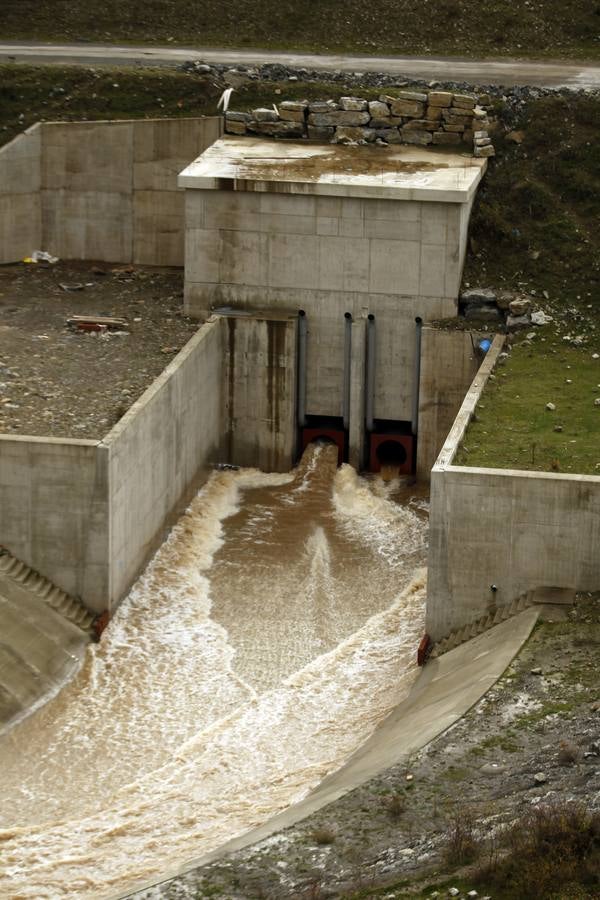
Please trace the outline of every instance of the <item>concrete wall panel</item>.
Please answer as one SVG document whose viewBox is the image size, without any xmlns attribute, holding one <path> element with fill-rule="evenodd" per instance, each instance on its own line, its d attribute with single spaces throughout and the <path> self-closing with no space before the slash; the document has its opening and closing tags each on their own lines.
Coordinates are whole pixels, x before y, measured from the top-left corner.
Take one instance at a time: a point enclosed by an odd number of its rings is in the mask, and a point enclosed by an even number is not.
<svg viewBox="0 0 600 900">
<path fill-rule="evenodd" d="M 90 122 L 46 123 L 43 128 L 42 191 L 65 190 L 78 193 L 90 191 L 129 194 L 132 190 L 133 148 L 133 122 Z"/>
<path fill-rule="evenodd" d="M 99 611 L 105 608 L 108 592 L 108 454 L 94 442 L 22 437 L 14 438 L 0 436 L 0 541 L 10 552 L 69 593 L 81 597 L 90 608 Z"/>
<path fill-rule="evenodd" d="M 210 464 L 218 459 L 222 441 L 222 380 L 223 322 L 218 319 L 203 326 L 176 358 L 115 427 L 103 442 L 109 452 L 110 542 L 111 574 L 109 596 L 111 604 L 118 603 L 152 553 L 164 538 L 166 527 L 181 510 L 206 475 Z"/>
<path fill-rule="evenodd" d="M 427 631 L 435 640 L 536 588 L 555 587 L 597 591 L 600 581 L 600 478 L 505 470 L 472 469 L 452 466 L 441 470 L 433 469 L 431 484 L 430 545 L 427 614 Z M 496 593 L 491 591 L 491 584 L 497 585 Z"/>
<path fill-rule="evenodd" d="M 176 177 L 180 171 L 215 141 L 222 134 L 222 121 L 220 116 L 200 119 L 194 118 L 143 120 L 137 120 L 133 123 L 133 191 L 177 191 Z"/>
<path fill-rule="evenodd" d="M 151 190 L 136 190 L 133 196 L 133 261 L 139 265 L 184 266 L 184 238 L 182 224 L 184 220 L 184 197 L 182 192 Z"/>
<path fill-rule="evenodd" d="M 12 262 L 29 255 L 36 249 L 41 249 L 41 206 L 39 193 L 41 180 L 41 131 L 39 126 L 34 126 L 0 149 L 0 264 Z"/>
<path fill-rule="evenodd" d="M 307 372 L 307 414 L 313 415 L 342 416 L 344 314 L 349 311 L 356 320 L 372 312 L 376 317 L 378 362 L 375 404 L 375 418 L 407 420 L 411 418 L 415 345 L 415 316 L 421 316 L 425 321 L 450 316 L 456 312 L 455 301 L 445 298 L 399 297 L 395 295 L 368 296 L 359 292 L 324 290 L 269 288 L 236 285 L 186 283 L 186 309 L 204 310 L 209 297 L 218 306 L 231 306 L 243 309 L 306 310 L 308 323 Z"/>
<path fill-rule="evenodd" d="M 271 319 L 268 314 L 236 317 L 228 315 L 225 320 L 226 332 L 225 388 L 224 393 L 226 424 L 226 454 L 229 462 L 244 466 L 255 466 L 265 471 L 288 472 L 294 461 L 296 430 L 296 334 L 297 318 L 294 314 L 287 317 L 280 312 Z"/>
<path fill-rule="evenodd" d="M 483 333 L 436 329 L 425 326 L 422 333 L 417 460 L 417 475 L 427 481 L 431 470 L 480 364 L 480 358 L 474 350 Z"/>
<path fill-rule="evenodd" d="M 95 259 L 114 262 L 130 262 L 132 258 L 133 235 L 132 230 L 132 195 L 128 193 L 117 193 L 90 191 L 74 191 L 59 189 L 42 192 L 42 216 L 44 249 L 50 250 L 53 254 L 66 259 Z"/>
</svg>

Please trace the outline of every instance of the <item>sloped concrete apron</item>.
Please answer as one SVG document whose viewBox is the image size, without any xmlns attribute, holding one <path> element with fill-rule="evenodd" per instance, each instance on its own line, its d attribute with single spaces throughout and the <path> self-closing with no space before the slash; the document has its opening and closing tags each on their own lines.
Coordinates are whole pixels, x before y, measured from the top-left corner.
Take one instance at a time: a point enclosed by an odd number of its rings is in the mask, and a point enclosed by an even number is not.
<svg viewBox="0 0 600 900">
<path fill-rule="evenodd" d="M 159 883 L 166 888 L 169 880 L 262 840 L 276 832 L 291 826 L 344 795 L 386 769 L 400 762 L 454 725 L 497 681 L 530 635 L 540 613 L 540 608 L 530 608 L 427 664 L 418 676 L 409 695 L 376 730 L 371 737 L 348 761 L 342 768 L 328 777 L 304 800 L 272 818 L 262 825 L 235 838 L 216 850 L 173 871 L 165 881 L 149 883 L 128 897 L 141 897 L 141 891 L 155 885 L 154 897 L 161 896 Z"/>
</svg>

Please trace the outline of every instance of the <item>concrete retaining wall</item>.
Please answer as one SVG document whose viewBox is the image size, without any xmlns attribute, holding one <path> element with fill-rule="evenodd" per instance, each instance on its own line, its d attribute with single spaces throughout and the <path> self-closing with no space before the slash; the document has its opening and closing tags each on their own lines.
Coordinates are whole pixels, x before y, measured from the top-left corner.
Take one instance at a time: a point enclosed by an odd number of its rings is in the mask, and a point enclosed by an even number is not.
<svg viewBox="0 0 600 900">
<path fill-rule="evenodd" d="M 465 395 L 477 372 L 481 359 L 476 349 L 483 333 L 441 329 L 424 326 L 422 333 L 417 454 L 417 476 L 425 481 L 429 479 L 431 469 L 445 441 L 456 416 L 460 409 Z"/>
<path fill-rule="evenodd" d="M 108 451 L 93 441 L 26 437 L 10 437 L 0 434 L 0 542 L 13 554 L 70 594 L 81 597 L 91 609 L 105 609 L 109 582 L 108 546 L 109 542 L 108 505 Z"/>
<path fill-rule="evenodd" d="M 220 319 L 204 325 L 103 441 L 0 436 L 0 545 L 72 595 L 79 596 L 90 609 L 99 612 L 116 605 L 164 537 L 167 528 L 206 477 L 211 463 L 218 459 L 223 433 L 222 361 L 224 325 Z"/>
<path fill-rule="evenodd" d="M 41 185 L 42 129 L 39 124 L 33 126 L 0 149 L 0 264 L 13 262 L 31 254 L 33 250 L 41 248 L 42 233 L 40 189 Z"/>
<path fill-rule="evenodd" d="M 118 603 L 150 556 L 164 539 L 166 530 L 207 475 L 210 463 L 217 461 L 222 442 L 223 420 L 222 365 L 224 324 L 220 319 L 205 324 L 161 375 L 112 430 L 102 443 L 109 457 L 109 544 L 110 580 L 108 599 L 111 606 Z"/>
<path fill-rule="evenodd" d="M 13 262 L 38 249 L 47 250 L 64 259 L 82 258 L 126 263 L 183 266 L 184 194 L 177 187 L 177 173 L 216 140 L 222 132 L 222 119 L 218 117 L 94 122 L 45 123 L 34 126 L 0 150 L 0 262 Z"/>
<path fill-rule="evenodd" d="M 288 472 L 294 462 L 296 427 L 296 362 L 297 316 L 293 314 L 255 314 L 251 316 L 228 316 L 223 323 L 226 329 L 224 391 L 226 430 L 226 459 L 236 465 L 257 467 L 265 471 Z"/>
<path fill-rule="evenodd" d="M 344 313 L 349 312 L 357 319 L 369 310 L 377 318 L 378 357 L 375 416 L 384 419 L 410 419 L 411 413 L 415 342 L 415 318 L 418 314 L 425 320 L 455 315 L 463 261 L 459 243 L 462 217 L 467 218 L 471 204 L 380 200 L 225 191 L 188 190 L 187 203 L 185 308 L 190 315 L 206 316 L 212 307 L 231 305 L 248 309 L 305 309 L 309 325 L 308 352 L 307 414 L 341 416 L 344 327 Z"/>
<path fill-rule="evenodd" d="M 529 591 L 543 586 L 596 591 L 600 586 L 600 477 L 453 466 L 452 462 L 500 348 L 500 341 L 496 339 L 467 396 L 433 470 L 431 478 L 430 540 L 426 630 L 435 641 Z"/>
</svg>

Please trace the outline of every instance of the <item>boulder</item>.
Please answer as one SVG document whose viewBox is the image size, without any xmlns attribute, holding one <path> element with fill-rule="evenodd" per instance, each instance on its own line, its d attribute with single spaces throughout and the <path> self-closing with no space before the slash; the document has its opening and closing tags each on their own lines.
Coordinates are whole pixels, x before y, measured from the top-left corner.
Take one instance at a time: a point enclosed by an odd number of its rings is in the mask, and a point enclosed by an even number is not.
<svg viewBox="0 0 600 900">
<path fill-rule="evenodd" d="M 506 325 L 509 330 L 516 330 L 525 327 L 529 327 L 531 323 L 528 315 L 514 317 L 509 315 L 506 320 Z"/>
<path fill-rule="evenodd" d="M 393 144 L 402 143 L 402 136 L 398 128 L 377 128 L 375 132 L 376 137 L 388 143 Z"/>
<path fill-rule="evenodd" d="M 309 124 L 307 129 L 309 141 L 310 140 L 326 143 L 330 142 L 334 135 L 335 131 L 334 127 L 323 127 L 313 126 Z"/>
<path fill-rule="evenodd" d="M 489 146 L 477 147 L 477 145 L 474 149 L 474 156 L 478 158 L 487 158 L 495 156 L 495 148 L 491 145 L 487 145 Z"/>
<path fill-rule="evenodd" d="M 280 104 L 279 109 L 280 118 L 284 121 L 300 122 L 304 123 L 305 119 L 305 109 L 292 109 L 284 108 Z"/>
<path fill-rule="evenodd" d="M 260 122 L 247 127 L 248 129 L 259 133 L 271 136 L 292 138 L 304 136 L 304 127 L 301 123 L 287 122 Z"/>
<path fill-rule="evenodd" d="M 368 109 L 368 103 L 366 99 L 354 97 L 341 97 L 339 103 L 342 110 L 353 111 L 364 111 Z"/>
<path fill-rule="evenodd" d="M 460 303 L 467 307 L 472 306 L 485 306 L 492 307 L 496 305 L 497 296 L 494 290 L 482 288 L 470 288 L 461 293 L 460 298 Z"/>
<path fill-rule="evenodd" d="M 465 318 L 471 320 L 490 322 L 492 321 L 496 322 L 502 319 L 502 313 L 495 307 L 477 306 L 466 307 L 465 314 Z"/>
<path fill-rule="evenodd" d="M 252 118 L 257 122 L 261 123 L 265 122 L 272 123 L 279 121 L 279 116 L 273 109 L 263 108 L 259 108 L 252 111 Z"/>
<path fill-rule="evenodd" d="M 403 100 L 423 103 L 427 103 L 428 99 L 428 95 L 424 93 L 419 92 L 407 91 L 399 91 L 397 94 L 397 98 Z"/>
<path fill-rule="evenodd" d="M 339 109 L 338 104 L 331 100 L 327 100 L 325 101 L 313 101 L 309 103 L 309 111 L 312 113 L 325 113 Z"/>
<path fill-rule="evenodd" d="M 511 315 L 516 316 L 520 316 L 528 314 L 531 309 L 531 301 L 525 298 L 517 298 L 509 302 L 508 307 Z"/>
<path fill-rule="evenodd" d="M 452 103 L 452 93 L 444 91 L 429 91 L 428 100 L 430 106 L 442 108 L 443 107 L 450 107 Z"/>
<path fill-rule="evenodd" d="M 425 145 L 432 143 L 432 135 L 430 131 L 413 130 L 403 127 L 401 130 L 401 134 L 402 142 L 410 144 Z"/>
<path fill-rule="evenodd" d="M 227 111 L 225 118 L 227 123 L 232 122 L 243 122 L 247 123 L 251 121 L 252 117 L 249 113 L 232 111 Z"/>
<path fill-rule="evenodd" d="M 225 123 L 225 129 L 226 133 L 231 134 L 242 135 L 247 133 L 247 126 L 245 122 L 241 121 L 231 120 L 227 119 Z"/>
<path fill-rule="evenodd" d="M 457 108 L 474 109 L 477 103 L 477 100 L 474 96 L 461 94 L 454 94 L 452 100 L 452 106 Z"/>
<path fill-rule="evenodd" d="M 341 126 L 336 129 L 333 143 L 369 143 L 375 141 L 376 133 L 374 129 L 363 127 Z"/>
<path fill-rule="evenodd" d="M 536 310 L 531 315 L 531 320 L 532 324 L 539 326 L 545 325 L 553 321 L 552 317 L 547 314 L 541 310 Z"/>
<path fill-rule="evenodd" d="M 426 111 L 426 118 L 432 121 L 439 121 L 442 117 L 442 107 L 438 107 L 429 105 Z"/>
<path fill-rule="evenodd" d="M 368 105 L 369 112 L 372 118 L 377 120 L 390 117 L 391 113 L 388 104 L 380 101 L 371 101 Z"/>
<path fill-rule="evenodd" d="M 437 128 L 437 124 L 427 119 L 414 119 L 405 123 L 402 130 L 410 130 L 433 131 Z"/>
<path fill-rule="evenodd" d="M 370 116 L 368 112 L 338 110 L 325 113 L 309 113 L 308 121 L 310 125 L 323 126 L 358 126 L 367 125 L 370 120 Z"/>
<path fill-rule="evenodd" d="M 461 134 L 442 131 L 437 131 L 433 133 L 433 144 L 443 145 L 458 144 L 461 140 Z"/>
<path fill-rule="evenodd" d="M 379 118 L 381 119 L 372 118 L 369 123 L 370 127 L 378 128 L 397 127 L 402 125 L 403 121 L 402 117 L 391 116 L 388 118 Z"/>
<path fill-rule="evenodd" d="M 425 106 L 424 103 L 416 101 L 401 99 L 393 99 L 391 103 L 391 111 L 393 115 L 417 118 L 423 118 L 425 110 Z"/>
</svg>

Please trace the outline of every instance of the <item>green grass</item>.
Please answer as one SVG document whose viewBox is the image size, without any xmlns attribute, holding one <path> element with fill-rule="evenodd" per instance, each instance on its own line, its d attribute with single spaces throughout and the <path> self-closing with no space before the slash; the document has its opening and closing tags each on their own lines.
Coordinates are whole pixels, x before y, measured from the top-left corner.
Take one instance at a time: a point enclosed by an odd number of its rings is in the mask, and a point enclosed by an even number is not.
<svg viewBox="0 0 600 900">
<path fill-rule="evenodd" d="M 455 460 L 456 465 L 592 474 L 600 475 L 600 406 L 593 405 L 595 398 L 600 397 L 600 360 L 592 359 L 592 348 L 567 348 L 561 340 L 548 337 L 545 343 L 540 342 L 542 335 L 549 332 L 548 326 L 538 332 L 533 347 L 525 342 L 514 347 L 507 364 L 496 368 L 496 379 L 488 383 Z M 547 402 L 555 403 L 556 411 L 547 411 Z M 561 433 L 554 430 L 556 426 L 563 427 Z"/>
<path fill-rule="evenodd" d="M 511 0 L 437 0 L 426 5 L 420 0 L 375 0 L 369 4 L 359 0 L 332 0 L 298 3 L 291 0 L 185 0 L 105 0 L 100 4 L 71 0 L 3 0 L 1 36 L 5 39 L 150 43 L 170 43 L 191 46 L 282 48 L 315 52 L 344 51 L 373 54 L 419 54 L 430 53 L 464 55 L 584 57 L 597 58 L 599 53 L 600 10 L 595 0 L 570 0 L 569 4 L 551 0 L 516 6 Z"/>
</svg>

